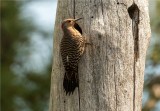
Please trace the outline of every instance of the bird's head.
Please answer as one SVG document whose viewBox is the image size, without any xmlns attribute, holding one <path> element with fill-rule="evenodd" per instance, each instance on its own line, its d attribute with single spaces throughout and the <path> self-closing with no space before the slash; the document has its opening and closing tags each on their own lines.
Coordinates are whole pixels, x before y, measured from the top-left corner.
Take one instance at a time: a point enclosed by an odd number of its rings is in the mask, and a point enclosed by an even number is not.
<svg viewBox="0 0 160 111">
<path fill-rule="evenodd" d="M 74 27 L 74 26 L 78 20 L 82 19 L 83 18 L 80 18 L 76 19 L 65 19 L 62 23 L 62 29 L 69 27 Z"/>
</svg>

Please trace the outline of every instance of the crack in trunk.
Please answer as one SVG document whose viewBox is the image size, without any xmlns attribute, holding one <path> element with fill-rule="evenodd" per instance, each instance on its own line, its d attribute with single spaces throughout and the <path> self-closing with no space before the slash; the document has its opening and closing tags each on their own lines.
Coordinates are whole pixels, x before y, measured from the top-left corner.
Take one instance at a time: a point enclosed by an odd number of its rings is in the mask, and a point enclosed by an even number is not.
<svg viewBox="0 0 160 111">
<path fill-rule="evenodd" d="M 132 30 L 134 42 L 134 57 L 136 61 L 137 61 L 137 60 L 139 57 L 139 43 L 138 45 L 139 39 L 139 31 L 138 27 L 139 21 L 139 10 L 138 6 L 134 3 L 128 8 L 128 11 L 129 15 L 132 20 Z"/>
<path fill-rule="evenodd" d="M 75 17 L 76 13 L 76 9 L 75 11 L 76 5 L 76 0 L 73 0 L 73 16 L 75 20 L 76 16 Z M 79 89 L 80 85 L 78 83 L 78 93 L 79 107 L 79 111 L 81 111 L 80 108 L 81 108 L 80 105 L 80 87 Z M 74 25 L 77 27 L 76 30 L 78 27 L 78 32 L 79 30 L 82 35 L 82 31 L 79 25 L 78 24 Z M 78 75 L 78 79 L 80 79 L 79 74 Z M 80 82 L 80 81 L 79 80 L 79 82 Z"/>
<path fill-rule="evenodd" d="M 132 29 L 134 44 L 134 60 L 133 64 L 134 62 L 133 69 L 133 85 L 134 85 L 133 89 L 134 87 L 133 92 L 133 111 L 135 111 L 135 93 L 136 87 L 135 89 L 136 85 L 136 82 L 135 84 L 136 80 L 136 64 L 137 60 L 139 57 L 139 42 L 138 44 L 139 40 L 139 31 L 138 27 L 139 21 L 139 11 L 140 11 L 137 5 L 133 2 L 133 3 L 128 9 L 128 11 L 129 15 L 132 20 Z"/>
<path fill-rule="evenodd" d="M 117 111 L 117 105 L 118 107 L 117 100 L 117 92 L 116 81 L 116 77 L 115 72 L 116 74 L 115 69 L 115 63 L 114 66 L 114 76 L 115 88 L 115 93 L 116 99 L 115 97 L 116 101 L 116 111 Z"/>
<path fill-rule="evenodd" d="M 73 0 L 73 16 L 75 20 L 75 0 Z"/>
</svg>

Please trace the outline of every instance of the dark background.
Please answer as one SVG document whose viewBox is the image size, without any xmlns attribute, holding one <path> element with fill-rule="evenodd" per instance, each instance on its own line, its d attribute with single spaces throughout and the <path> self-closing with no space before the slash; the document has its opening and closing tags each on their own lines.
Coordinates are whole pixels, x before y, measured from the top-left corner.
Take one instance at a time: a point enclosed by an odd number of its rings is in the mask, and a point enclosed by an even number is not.
<svg viewBox="0 0 160 111">
<path fill-rule="evenodd" d="M 0 5 L 1 15 L 1 52 L 1 107 L 2 111 L 47 111 L 49 102 L 50 80 L 51 69 L 52 59 L 52 47 L 54 23 L 57 1 L 55 0 L 14 0 L 2 0 Z M 149 9 L 151 25 L 152 32 L 152 36 L 149 48 L 147 54 L 146 62 L 145 79 L 143 98 L 143 111 L 160 111 L 160 0 L 149 0 Z"/>
</svg>

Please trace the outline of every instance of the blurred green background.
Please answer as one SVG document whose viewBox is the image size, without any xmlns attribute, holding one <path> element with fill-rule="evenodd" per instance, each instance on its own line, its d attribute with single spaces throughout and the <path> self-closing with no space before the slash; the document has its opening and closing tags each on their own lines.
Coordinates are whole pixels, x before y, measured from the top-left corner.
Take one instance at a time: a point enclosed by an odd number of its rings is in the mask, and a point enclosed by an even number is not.
<svg viewBox="0 0 160 111">
<path fill-rule="evenodd" d="M 57 0 L 8 0 L 2 0 L 0 5 L 1 15 L 1 72 L 1 111 L 47 111 L 49 102 L 50 80 L 51 69 L 52 59 L 52 47 L 54 23 L 57 3 Z M 160 111 L 160 0 L 149 0 L 149 10 L 151 22 L 152 36 L 149 48 L 147 54 L 146 62 L 145 79 L 143 97 L 143 111 Z"/>
</svg>

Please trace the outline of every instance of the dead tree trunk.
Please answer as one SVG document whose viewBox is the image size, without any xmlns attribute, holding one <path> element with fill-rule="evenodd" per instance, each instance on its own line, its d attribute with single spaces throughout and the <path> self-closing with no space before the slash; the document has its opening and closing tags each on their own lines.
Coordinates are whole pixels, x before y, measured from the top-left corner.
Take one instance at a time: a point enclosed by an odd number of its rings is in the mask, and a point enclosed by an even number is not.
<svg viewBox="0 0 160 111">
<path fill-rule="evenodd" d="M 49 111 L 140 111 L 142 98 L 143 84 L 146 51 L 148 46 L 150 35 L 150 30 L 148 8 L 148 4 L 147 0 L 81 0 L 59 0 L 58 4 L 56 20 L 54 34 L 54 52 L 53 67 L 51 79 L 51 85 L 50 102 Z M 83 17 L 83 20 L 79 23 L 83 31 L 83 34 L 92 45 L 87 46 L 84 54 L 79 64 L 79 93 L 77 88 L 73 95 L 68 96 L 64 93 L 63 86 L 63 82 L 64 70 L 61 58 L 60 51 L 60 43 L 62 36 L 61 23 L 63 19 L 70 18 L 77 18 L 79 17 Z"/>
</svg>

